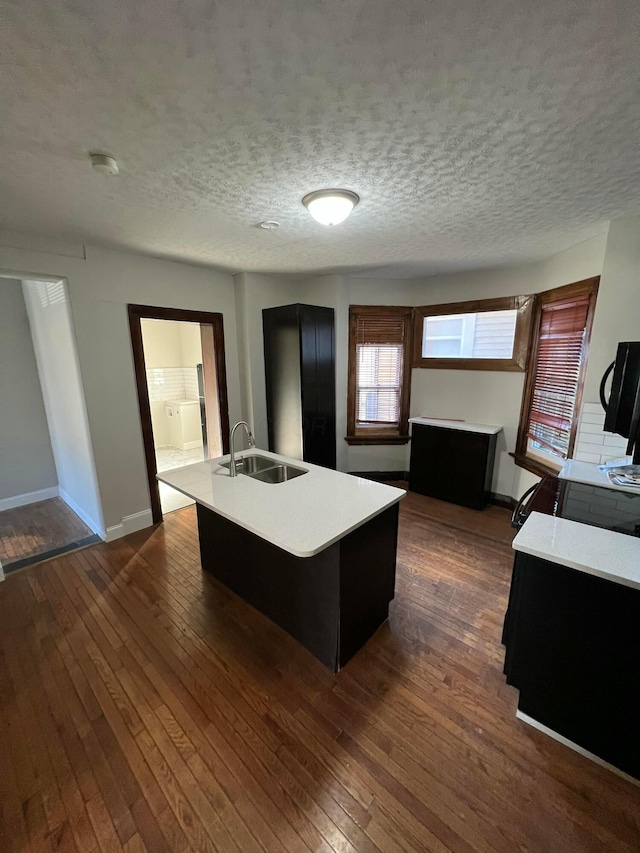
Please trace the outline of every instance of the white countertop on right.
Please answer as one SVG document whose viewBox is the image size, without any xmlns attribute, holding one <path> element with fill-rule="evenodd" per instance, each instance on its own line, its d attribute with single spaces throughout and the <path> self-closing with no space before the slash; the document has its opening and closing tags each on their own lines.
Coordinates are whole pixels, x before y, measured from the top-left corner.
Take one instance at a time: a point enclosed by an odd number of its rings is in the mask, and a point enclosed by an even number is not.
<svg viewBox="0 0 640 853">
<path fill-rule="evenodd" d="M 496 425 L 479 424 L 462 421 L 421 417 L 414 417 L 409 419 L 409 423 L 439 427 L 448 429 L 494 435 L 502 431 L 503 427 Z"/>
<path fill-rule="evenodd" d="M 513 541 L 512 549 L 633 588 L 640 589 L 640 538 L 533 511 Z"/>
<path fill-rule="evenodd" d="M 567 480 L 582 483 L 593 486 L 603 487 L 609 489 L 629 492 L 635 494 L 640 494 L 640 489 L 632 486 L 619 486 L 612 483 L 605 471 L 601 470 L 597 464 L 579 461 L 572 459 L 566 461 L 558 475 L 559 479 Z"/>
</svg>

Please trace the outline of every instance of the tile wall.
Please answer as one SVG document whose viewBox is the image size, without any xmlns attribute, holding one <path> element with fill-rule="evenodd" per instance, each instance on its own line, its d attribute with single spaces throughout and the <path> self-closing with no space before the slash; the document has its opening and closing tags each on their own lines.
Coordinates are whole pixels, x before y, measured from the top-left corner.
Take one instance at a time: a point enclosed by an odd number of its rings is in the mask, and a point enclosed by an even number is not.
<svg viewBox="0 0 640 853">
<path fill-rule="evenodd" d="M 195 367 L 187 368 L 151 368 L 146 371 L 150 402 L 160 402 L 169 400 L 198 399 L 197 373 Z"/>
<path fill-rule="evenodd" d="M 602 464 L 607 461 L 625 457 L 626 445 L 626 439 L 615 434 L 604 432 L 603 429 L 605 414 L 600 403 L 584 403 L 582 411 L 573 456 L 576 460 L 598 464 Z"/>
</svg>

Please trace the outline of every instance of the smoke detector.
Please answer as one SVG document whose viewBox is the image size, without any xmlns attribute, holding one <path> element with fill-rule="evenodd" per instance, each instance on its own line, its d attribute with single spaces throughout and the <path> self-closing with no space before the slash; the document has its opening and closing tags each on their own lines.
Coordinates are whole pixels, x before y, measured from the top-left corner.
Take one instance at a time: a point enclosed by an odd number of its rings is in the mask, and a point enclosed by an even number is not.
<svg viewBox="0 0 640 853">
<path fill-rule="evenodd" d="M 98 153 L 91 153 L 90 156 L 92 165 L 95 171 L 107 175 L 117 175 L 119 172 L 119 168 L 115 159 L 110 156 Z"/>
</svg>

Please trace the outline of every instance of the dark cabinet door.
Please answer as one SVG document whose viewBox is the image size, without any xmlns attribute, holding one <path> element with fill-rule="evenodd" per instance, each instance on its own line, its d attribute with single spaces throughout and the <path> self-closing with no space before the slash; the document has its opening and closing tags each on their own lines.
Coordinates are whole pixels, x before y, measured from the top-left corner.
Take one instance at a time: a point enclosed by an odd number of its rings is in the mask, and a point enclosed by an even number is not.
<svg viewBox="0 0 640 853">
<path fill-rule="evenodd" d="M 409 489 L 415 492 L 481 510 L 489 501 L 495 449 L 496 436 L 418 424 L 413 424 L 412 434 Z"/>
<path fill-rule="evenodd" d="M 335 371 L 334 342 L 334 309 L 300 305 L 301 384 L 303 427 L 304 460 L 316 464 L 335 469 L 336 463 Z"/>
<path fill-rule="evenodd" d="M 640 656 L 640 591 L 531 556 L 517 553 L 515 564 L 516 590 L 510 601 L 504 638 L 507 650 L 505 666 L 509 682 L 520 690 L 518 710 L 634 777 L 640 778 L 640 738 L 637 731 L 640 718 L 640 680 L 637 673 Z"/>
<path fill-rule="evenodd" d="M 263 318 L 267 411 L 269 430 L 269 449 L 277 453 L 331 468 L 336 468 L 335 364 L 334 345 L 334 310 L 322 307 L 296 304 L 263 310 Z"/>
</svg>

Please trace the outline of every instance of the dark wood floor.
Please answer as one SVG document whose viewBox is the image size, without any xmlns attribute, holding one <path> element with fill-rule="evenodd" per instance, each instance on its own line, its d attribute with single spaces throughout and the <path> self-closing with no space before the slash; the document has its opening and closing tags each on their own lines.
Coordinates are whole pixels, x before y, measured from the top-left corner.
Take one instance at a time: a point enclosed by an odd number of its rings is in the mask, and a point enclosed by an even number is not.
<svg viewBox="0 0 640 853">
<path fill-rule="evenodd" d="M 36 557 L 51 551 L 64 548 L 93 536 L 93 532 L 86 525 L 61 498 L 56 497 L 21 507 L 0 511 L 0 560 L 5 568 L 18 563 L 28 558 Z"/>
<path fill-rule="evenodd" d="M 0 587 L 0 783 L 2 851 L 223 851 L 367 852 L 460 851 L 567 853 L 574 851 L 638 851 L 640 847 L 640 790 L 515 719 L 516 692 L 504 684 L 500 638 L 512 559 L 507 512 L 494 507 L 481 514 L 410 494 L 402 504 L 397 589 L 391 619 L 336 677 L 284 633 L 200 571 L 193 508 L 170 514 L 162 526 L 112 543 L 98 545 L 10 576 Z"/>
</svg>

